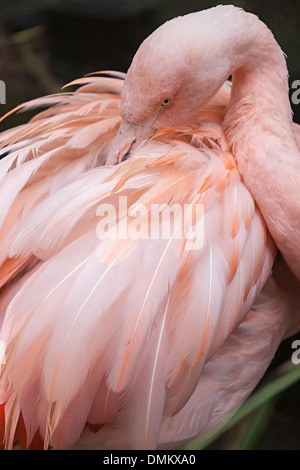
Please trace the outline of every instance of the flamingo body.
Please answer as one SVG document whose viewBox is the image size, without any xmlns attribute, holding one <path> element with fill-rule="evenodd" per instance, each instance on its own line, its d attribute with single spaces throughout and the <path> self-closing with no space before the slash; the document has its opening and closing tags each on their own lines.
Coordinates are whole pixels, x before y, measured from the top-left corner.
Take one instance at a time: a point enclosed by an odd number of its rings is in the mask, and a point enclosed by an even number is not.
<svg viewBox="0 0 300 470">
<path fill-rule="evenodd" d="M 232 87 L 227 83 L 199 109 L 193 125 L 157 128 L 150 136 L 128 146 L 123 127 L 139 126 L 139 120 L 128 122 L 132 101 L 125 99 L 129 88 L 126 75 L 116 73 L 110 77 L 100 74 L 75 81 L 78 91 L 39 99 L 24 105 L 24 109 L 47 105 L 47 109 L 23 126 L 4 132 L 1 136 L 2 154 L 7 154 L 0 162 L 1 185 L 0 192 L 1 251 L 0 338 L 6 348 L 1 369 L 0 418 L 0 436 L 5 449 L 20 443 L 23 448 L 149 448 L 177 446 L 212 427 L 242 403 L 263 375 L 279 343 L 294 327 L 290 298 L 271 275 L 277 250 L 254 198 L 242 180 L 234 152 L 224 127 Z M 171 213 L 172 229 L 167 237 L 153 235 L 153 226 L 159 232 L 163 218 L 163 210 L 151 218 L 153 205 L 160 208 L 176 207 L 179 211 Z M 176 225 L 186 206 L 193 212 L 182 237 L 176 236 Z M 103 207 L 115 208 L 107 218 L 107 231 L 99 237 L 99 223 Z M 130 158 L 113 165 L 115 156 L 125 155 L 130 149 Z M 126 212 L 120 212 L 120 200 L 126 200 Z M 191 233 L 201 233 L 201 245 L 197 236 L 190 238 Z M 295 136 L 300 131 L 294 125 Z"/>
</svg>

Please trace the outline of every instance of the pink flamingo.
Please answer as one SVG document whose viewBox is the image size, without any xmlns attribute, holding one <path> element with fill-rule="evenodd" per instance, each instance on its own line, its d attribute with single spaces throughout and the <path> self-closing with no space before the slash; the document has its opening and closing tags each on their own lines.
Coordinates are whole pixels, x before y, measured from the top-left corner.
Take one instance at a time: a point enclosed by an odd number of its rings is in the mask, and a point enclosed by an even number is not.
<svg viewBox="0 0 300 470">
<path fill-rule="evenodd" d="M 265 372 L 281 340 L 298 329 L 296 285 L 300 276 L 298 192 L 300 130 L 292 121 L 288 95 L 287 71 L 284 56 L 270 31 L 257 17 L 233 6 L 220 6 L 169 21 L 156 30 L 140 47 L 126 76 L 120 73 L 100 74 L 76 80 L 79 90 L 31 101 L 19 108 L 48 107 L 27 124 L 1 134 L 1 154 L 8 154 L 0 163 L 0 210 L 1 348 L 0 439 L 7 450 L 19 443 L 24 448 L 173 448 L 211 428 L 243 402 Z M 153 224 L 162 222 L 162 212 L 149 222 L 152 204 L 191 208 L 191 216 L 183 238 L 174 236 L 179 212 L 172 213 L 173 229 L 168 237 L 147 237 Z M 108 229 L 104 237 L 99 236 L 99 207 L 116 209 L 105 218 Z M 121 197 L 126 198 L 128 212 L 118 211 Z M 273 238 L 285 259 L 274 263 L 277 250 Z M 122 237 L 110 236 L 120 226 Z M 232 73 L 232 88 L 225 80 Z M 204 216 L 194 208 L 204 207 Z"/>
</svg>

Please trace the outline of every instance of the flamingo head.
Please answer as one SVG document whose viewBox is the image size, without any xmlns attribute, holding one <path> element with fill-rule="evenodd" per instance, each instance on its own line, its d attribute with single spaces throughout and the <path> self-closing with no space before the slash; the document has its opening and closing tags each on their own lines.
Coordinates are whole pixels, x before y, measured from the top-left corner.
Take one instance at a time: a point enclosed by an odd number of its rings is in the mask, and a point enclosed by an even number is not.
<svg viewBox="0 0 300 470">
<path fill-rule="evenodd" d="M 184 129 L 192 129 L 196 127 L 200 109 L 218 90 L 232 72 L 243 60 L 245 53 L 245 44 L 240 48 L 241 25 L 245 28 L 245 21 L 255 36 L 258 19 L 253 15 L 233 6 L 219 6 L 214 8 L 176 18 L 165 23 L 156 30 L 142 43 L 134 57 L 125 79 L 121 99 L 121 111 L 122 123 L 107 160 L 108 164 L 118 163 L 129 157 L 131 152 L 142 142 L 158 131 L 169 128 Z"/>
</svg>

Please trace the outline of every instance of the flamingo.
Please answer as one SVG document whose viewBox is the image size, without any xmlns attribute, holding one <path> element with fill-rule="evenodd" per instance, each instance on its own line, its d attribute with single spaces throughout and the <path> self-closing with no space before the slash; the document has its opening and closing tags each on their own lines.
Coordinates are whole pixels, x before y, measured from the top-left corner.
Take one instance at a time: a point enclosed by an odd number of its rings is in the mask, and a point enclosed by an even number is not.
<svg viewBox="0 0 300 470">
<path fill-rule="evenodd" d="M 140 45 L 127 74 L 103 71 L 71 82 L 78 89 L 34 100 L 20 106 L 19 110 L 47 107 L 26 124 L 1 133 L 0 190 L 0 312 L 1 342 L 0 441 L 6 450 L 17 446 L 30 449 L 148 449 L 177 447 L 212 428 L 245 400 L 267 369 L 281 340 L 299 330 L 299 300 L 296 293 L 300 274 L 298 191 L 300 129 L 292 120 L 288 96 L 287 70 L 284 56 L 268 27 L 255 16 L 233 6 L 219 6 L 167 21 Z M 169 215 L 172 222 L 169 236 L 149 236 L 154 225 L 159 228 L 170 206 L 178 209 Z M 183 208 L 188 207 L 190 216 L 180 224 Z M 120 210 L 120 201 L 126 201 L 126 211 Z M 186 227 L 179 237 L 175 227 Z M 153 204 L 161 210 L 152 216 Z M 104 219 L 107 231 L 98 229 Z M 232 74 L 232 86 L 226 79 Z"/>
</svg>

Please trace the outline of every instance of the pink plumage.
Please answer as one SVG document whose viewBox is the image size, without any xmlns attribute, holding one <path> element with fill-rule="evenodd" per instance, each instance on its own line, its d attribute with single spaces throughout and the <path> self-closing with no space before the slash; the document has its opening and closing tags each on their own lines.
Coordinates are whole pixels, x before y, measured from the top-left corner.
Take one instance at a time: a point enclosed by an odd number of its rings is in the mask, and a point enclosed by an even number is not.
<svg viewBox="0 0 300 470">
<path fill-rule="evenodd" d="M 6 450 L 19 443 L 26 448 L 140 448 L 175 447 L 211 428 L 243 402 L 261 378 L 282 339 L 298 329 L 296 276 L 300 274 L 296 221 L 297 208 L 287 195 L 286 180 L 295 187 L 299 162 L 299 127 L 292 123 L 288 99 L 287 72 L 283 54 L 267 27 L 252 15 L 232 6 L 222 6 L 169 21 L 155 32 L 140 46 L 127 75 L 115 72 L 98 74 L 71 82 L 79 87 L 77 91 L 38 99 L 21 106 L 22 110 L 47 106 L 28 123 L 0 135 L 1 152 L 8 155 L 0 161 L 0 286 L 0 339 L 6 347 L 2 360 L 0 402 L 0 437 Z M 163 211 L 149 220 L 153 207 L 178 209 L 170 216 L 173 223 L 169 237 L 153 236 L 155 223 L 162 223 Z M 107 222 L 111 231 L 99 237 L 99 208 L 113 208 Z M 182 237 L 176 236 L 175 226 L 187 206 L 192 212 Z M 200 247 L 189 234 L 198 230 L 202 235 Z M 286 261 L 275 261 L 278 246 Z M 127 201 L 127 213 L 120 212 L 120 201 Z M 232 73 L 233 85 L 225 80 Z M 199 204 L 204 212 L 193 211 Z"/>
</svg>

